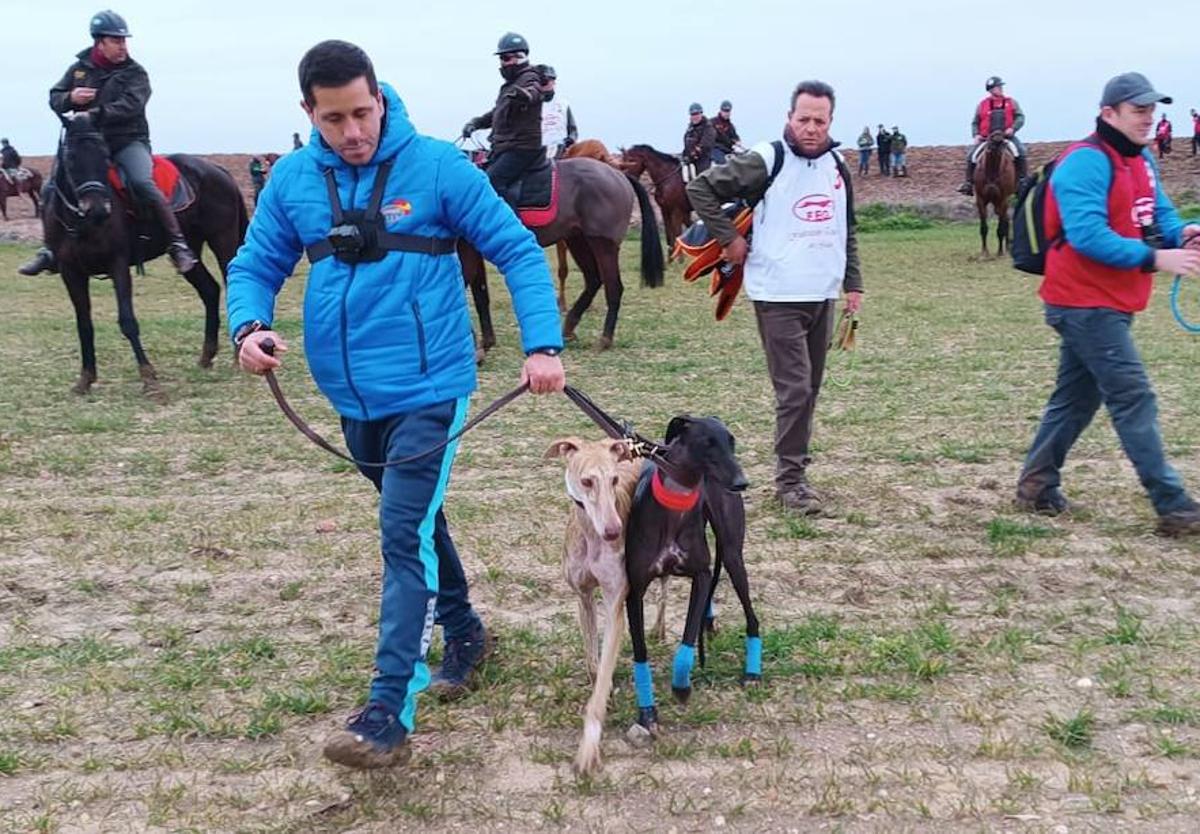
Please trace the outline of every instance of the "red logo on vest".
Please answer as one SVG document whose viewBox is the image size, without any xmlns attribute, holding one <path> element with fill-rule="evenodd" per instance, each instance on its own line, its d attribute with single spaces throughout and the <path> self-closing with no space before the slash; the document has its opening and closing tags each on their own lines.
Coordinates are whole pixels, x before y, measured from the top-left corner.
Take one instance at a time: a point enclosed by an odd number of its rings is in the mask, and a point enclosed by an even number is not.
<svg viewBox="0 0 1200 834">
<path fill-rule="evenodd" d="M 827 194 L 811 194 L 803 197 L 792 206 L 793 215 L 803 222 L 812 223 L 821 223 L 828 222 L 833 219 L 833 212 L 834 200 Z"/>
<path fill-rule="evenodd" d="M 1140 227 L 1144 227 L 1152 225 L 1154 221 L 1155 209 L 1155 199 L 1152 197 L 1140 197 L 1135 200 L 1131 209 L 1131 218 L 1136 226 Z"/>
</svg>

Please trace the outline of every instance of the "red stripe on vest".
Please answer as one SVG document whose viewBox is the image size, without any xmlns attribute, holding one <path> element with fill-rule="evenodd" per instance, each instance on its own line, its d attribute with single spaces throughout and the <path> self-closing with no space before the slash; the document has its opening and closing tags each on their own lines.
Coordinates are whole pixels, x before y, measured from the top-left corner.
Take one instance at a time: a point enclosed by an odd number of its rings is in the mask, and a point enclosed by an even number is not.
<svg viewBox="0 0 1200 834">
<path fill-rule="evenodd" d="M 691 510 L 697 505 L 700 495 L 699 487 L 689 492 L 678 492 L 669 489 L 662 481 L 660 471 L 655 469 L 652 476 L 652 493 L 656 501 L 666 509 L 678 512 L 685 512 Z"/>
</svg>

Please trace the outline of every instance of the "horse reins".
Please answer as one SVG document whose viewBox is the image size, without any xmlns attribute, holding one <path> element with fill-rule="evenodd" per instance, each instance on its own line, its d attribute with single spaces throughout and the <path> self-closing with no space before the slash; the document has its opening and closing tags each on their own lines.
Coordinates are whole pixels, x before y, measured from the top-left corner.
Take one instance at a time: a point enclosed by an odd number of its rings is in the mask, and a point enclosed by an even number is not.
<svg viewBox="0 0 1200 834">
<path fill-rule="evenodd" d="M 390 468 L 408 464 L 439 452 L 530 390 L 528 383 L 524 383 L 496 399 L 462 427 L 434 446 L 405 457 L 381 462 L 362 461 L 340 450 L 315 431 L 295 410 L 287 400 L 273 371 L 268 369 L 263 375 L 279 408 L 292 424 L 315 445 L 336 457 L 364 468 Z M 581 391 L 569 385 L 564 387 L 564 394 L 587 416 L 611 438 L 628 441 L 632 456 L 651 460 L 670 475 L 674 469 L 666 458 L 667 447 L 639 435 L 628 422 L 620 422 L 604 411 Z M 266 353 L 272 357 L 276 348 L 272 339 L 266 339 L 259 346 Z"/>
</svg>

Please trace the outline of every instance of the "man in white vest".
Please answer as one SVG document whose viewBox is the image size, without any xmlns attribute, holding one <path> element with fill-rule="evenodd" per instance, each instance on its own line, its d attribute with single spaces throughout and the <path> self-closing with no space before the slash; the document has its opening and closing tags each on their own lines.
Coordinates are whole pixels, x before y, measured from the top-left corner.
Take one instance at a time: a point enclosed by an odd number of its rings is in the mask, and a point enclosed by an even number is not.
<svg viewBox="0 0 1200 834">
<path fill-rule="evenodd" d="M 734 264 L 744 263 L 744 288 L 753 305 L 776 400 L 776 495 L 785 508 L 811 515 L 822 511 L 821 498 L 807 480 L 813 419 L 832 333 L 835 304 L 841 292 L 846 294 L 845 309 L 853 314 L 861 306 L 863 289 L 856 241 L 852 185 L 849 170 L 829 137 L 835 102 L 834 90 L 822 81 L 804 81 L 794 89 L 782 141 L 763 142 L 700 175 L 686 187 L 693 208 L 722 247 L 723 259 Z M 754 206 L 752 247 L 736 230 L 720 205 L 741 198 Z"/>
<path fill-rule="evenodd" d="M 543 79 L 541 89 L 543 94 L 542 113 L 542 138 L 548 157 L 552 159 L 561 156 L 577 139 L 577 130 L 569 104 L 556 94 L 556 71 L 551 65 L 538 65 Z"/>
</svg>

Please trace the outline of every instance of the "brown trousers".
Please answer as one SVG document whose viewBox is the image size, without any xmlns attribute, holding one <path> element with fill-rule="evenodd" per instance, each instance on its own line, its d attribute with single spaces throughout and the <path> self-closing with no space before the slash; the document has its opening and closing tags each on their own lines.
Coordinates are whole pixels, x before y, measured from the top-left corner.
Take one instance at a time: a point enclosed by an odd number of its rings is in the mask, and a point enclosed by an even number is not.
<svg viewBox="0 0 1200 834">
<path fill-rule="evenodd" d="M 775 450 L 776 456 L 776 490 L 785 492 L 806 481 L 805 469 L 811 461 L 809 450 L 815 406 L 823 377 L 832 330 L 835 301 L 820 302 L 754 302 L 757 324 L 775 394 L 776 408 Z"/>
</svg>

